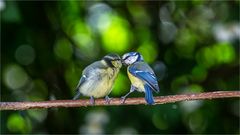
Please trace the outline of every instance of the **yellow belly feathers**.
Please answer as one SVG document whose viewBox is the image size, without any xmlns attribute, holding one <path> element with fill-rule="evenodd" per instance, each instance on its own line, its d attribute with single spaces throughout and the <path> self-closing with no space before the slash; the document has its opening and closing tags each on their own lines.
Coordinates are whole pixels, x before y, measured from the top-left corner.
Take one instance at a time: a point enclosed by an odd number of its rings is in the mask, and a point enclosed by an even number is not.
<svg viewBox="0 0 240 135">
<path fill-rule="evenodd" d="M 127 71 L 129 78 L 133 86 L 137 87 L 138 88 L 137 91 L 143 92 L 144 90 L 144 82 L 131 74 L 129 71 Z"/>
</svg>

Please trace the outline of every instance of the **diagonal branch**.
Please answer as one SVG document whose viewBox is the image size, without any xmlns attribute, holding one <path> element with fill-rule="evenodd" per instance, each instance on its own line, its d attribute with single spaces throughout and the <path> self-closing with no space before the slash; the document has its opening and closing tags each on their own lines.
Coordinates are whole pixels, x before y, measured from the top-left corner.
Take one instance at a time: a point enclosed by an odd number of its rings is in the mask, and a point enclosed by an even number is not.
<svg viewBox="0 0 240 135">
<path fill-rule="evenodd" d="M 0 110 L 19 110 L 34 109 L 38 108 L 39 109 L 53 108 L 62 107 L 84 107 L 91 106 L 90 101 L 85 99 L 83 100 L 54 100 L 50 101 L 34 102 L 0 102 Z M 217 91 L 215 92 L 208 92 L 193 94 L 185 94 L 179 95 L 163 96 L 155 97 L 155 105 L 158 104 L 172 103 L 181 101 L 196 100 L 214 99 L 219 98 L 227 98 L 240 97 L 240 91 Z M 146 104 L 144 98 L 128 98 L 124 104 L 121 104 L 121 102 L 120 98 L 113 98 L 110 103 L 111 104 L 106 104 L 104 100 L 102 99 L 97 99 L 94 106 L 110 106 L 129 105 L 133 105 Z"/>
</svg>

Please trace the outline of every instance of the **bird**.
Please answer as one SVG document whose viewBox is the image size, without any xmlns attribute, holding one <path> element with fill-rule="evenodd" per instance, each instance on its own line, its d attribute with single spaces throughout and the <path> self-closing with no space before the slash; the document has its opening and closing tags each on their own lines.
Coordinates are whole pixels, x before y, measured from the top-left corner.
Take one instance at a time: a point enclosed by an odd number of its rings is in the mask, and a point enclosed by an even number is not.
<svg viewBox="0 0 240 135">
<path fill-rule="evenodd" d="M 108 96 L 112 90 L 115 80 L 122 66 L 121 58 L 118 54 L 112 53 L 105 55 L 101 60 L 100 60 L 93 63 L 88 66 L 83 70 L 82 75 L 76 89 L 77 92 L 73 99 L 73 100 L 77 100 L 81 95 L 90 97 L 90 102 L 92 105 L 96 103 L 94 98 L 98 98 L 105 97 L 105 102 L 109 104 L 111 98 Z"/>
<path fill-rule="evenodd" d="M 147 103 L 147 104 L 151 105 L 155 103 L 154 100 L 152 92 L 154 91 L 157 93 L 159 93 L 160 89 L 159 88 L 157 79 L 155 74 L 151 67 L 145 62 L 144 61 L 143 56 L 138 52 L 128 52 L 130 53 L 125 53 L 122 57 L 122 64 L 126 66 L 127 66 L 127 73 L 129 78 L 131 82 L 131 86 L 130 90 L 125 96 L 121 97 L 122 99 L 122 103 L 124 103 L 128 95 L 135 91 L 136 90 L 139 92 L 144 92 L 145 94 L 145 100 Z"/>
</svg>

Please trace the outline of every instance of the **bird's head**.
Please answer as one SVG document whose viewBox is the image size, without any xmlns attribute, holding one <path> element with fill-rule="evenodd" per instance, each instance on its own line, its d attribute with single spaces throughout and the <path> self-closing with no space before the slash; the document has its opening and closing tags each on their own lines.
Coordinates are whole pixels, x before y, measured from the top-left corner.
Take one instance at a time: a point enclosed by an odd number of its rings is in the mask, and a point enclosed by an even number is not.
<svg viewBox="0 0 240 135">
<path fill-rule="evenodd" d="M 131 52 L 124 54 L 122 57 L 122 63 L 125 65 L 130 65 L 138 61 L 143 61 L 143 56 L 138 52 Z"/>
<path fill-rule="evenodd" d="M 103 59 L 107 64 L 109 67 L 120 68 L 121 68 L 122 64 L 121 61 L 121 57 L 119 55 L 112 53 L 110 54 L 109 54 L 103 57 Z"/>
</svg>

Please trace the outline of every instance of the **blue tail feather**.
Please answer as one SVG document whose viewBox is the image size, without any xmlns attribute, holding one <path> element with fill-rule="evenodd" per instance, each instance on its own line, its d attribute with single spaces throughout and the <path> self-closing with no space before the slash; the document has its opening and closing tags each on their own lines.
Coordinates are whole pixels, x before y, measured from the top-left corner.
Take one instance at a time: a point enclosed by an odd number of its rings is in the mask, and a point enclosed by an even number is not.
<svg viewBox="0 0 240 135">
<path fill-rule="evenodd" d="M 145 99 L 147 103 L 151 105 L 154 104 L 154 100 L 152 92 L 152 88 L 146 84 L 144 85 L 145 91 Z"/>
</svg>

